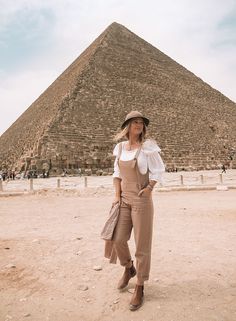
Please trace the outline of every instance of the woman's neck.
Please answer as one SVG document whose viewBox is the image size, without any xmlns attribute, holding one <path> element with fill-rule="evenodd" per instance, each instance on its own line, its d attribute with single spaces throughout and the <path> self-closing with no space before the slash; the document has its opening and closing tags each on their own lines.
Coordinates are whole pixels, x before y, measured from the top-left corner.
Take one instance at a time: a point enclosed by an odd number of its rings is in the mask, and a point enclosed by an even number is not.
<svg viewBox="0 0 236 321">
<path fill-rule="evenodd" d="M 140 146 L 139 136 L 130 136 L 128 142 L 128 147 L 127 145 L 128 150 L 131 150 L 136 148 Z"/>
<path fill-rule="evenodd" d="M 140 144 L 139 137 L 140 136 L 135 136 L 137 135 L 133 136 L 130 136 L 129 139 L 129 144 L 132 145 L 139 145 Z"/>
</svg>

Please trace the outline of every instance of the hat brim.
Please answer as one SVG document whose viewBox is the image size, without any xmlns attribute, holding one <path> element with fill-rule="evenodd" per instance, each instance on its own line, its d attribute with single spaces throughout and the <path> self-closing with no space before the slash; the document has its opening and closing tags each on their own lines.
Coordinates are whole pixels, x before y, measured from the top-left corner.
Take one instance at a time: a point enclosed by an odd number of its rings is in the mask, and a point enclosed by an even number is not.
<svg viewBox="0 0 236 321">
<path fill-rule="evenodd" d="M 125 121 L 124 122 L 121 126 L 121 129 L 124 129 L 126 126 L 132 119 L 137 118 L 142 118 L 146 126 L 148 126 L 150 121 L 149 120 L 148 118 L 139 116 L 134 116 L 136 117 L 132 117 L 128 119 Z"/>
</svg>

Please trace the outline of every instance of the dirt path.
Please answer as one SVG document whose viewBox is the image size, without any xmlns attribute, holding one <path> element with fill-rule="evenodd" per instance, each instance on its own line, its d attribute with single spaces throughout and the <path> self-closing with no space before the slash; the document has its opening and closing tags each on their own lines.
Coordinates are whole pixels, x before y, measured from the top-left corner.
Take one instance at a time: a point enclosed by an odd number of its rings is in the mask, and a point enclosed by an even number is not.
<svg viewBox="0 0 236 321">
<path fill-rule="evenodd" d="M 145 304 L 138 312 L 129 312 L 128 307 L 135 281 L 131 282 L 127 290 L 121 293 L 116 290 L 116 285 L 123 271 L 119 265 L 111 265 L 103 257 L 103 241 L 98 237 L 111 203 L 112 196 L 78 197 L 71 195 L 50 195 L 0 198 L 0 321 L 20 320 L 43 321 L 129 321 L 133 320 L 140 321 L 236 321 L 236 190 L 225 191 L 212 191 L 159 193 L 154 195 L 155 217 L 151 277 L 145 288 Z M 102 266 L 102 270 L 96 271 L 92 268 L 96 265 Z M 134 249 L 133 239 L 130 247 Z"/>
</svg>

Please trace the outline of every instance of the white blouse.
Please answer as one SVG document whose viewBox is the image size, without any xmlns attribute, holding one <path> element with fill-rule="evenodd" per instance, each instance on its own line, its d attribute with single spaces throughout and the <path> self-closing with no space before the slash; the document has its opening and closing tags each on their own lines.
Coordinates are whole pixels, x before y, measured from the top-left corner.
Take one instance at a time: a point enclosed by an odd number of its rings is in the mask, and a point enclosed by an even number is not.
<svg viewBox="0 0 236 321">
<path fill-rule="evenodd" d="M 148 139 L 143 143 L 139 154 L 137 160 L 139 170 L 141 174 L 145 174 L 149 170 L 149 180 L 159 181 L 159 182 L 163 183 L 162 179 L 162 175 L 165 170 L 164 164 L 159 153 L 161 150 L 154 140 Z M 122 152 L 119 160 L 126 161 L 132 160 L 135 156 L 137 149 L 135 149 L 130 151 L 125 149 L 125 145 L 126 145 L 128 141 L 124 141 L 126 142 L 122 142 Z M 113 177 L 121 178 L 120 176 L 120 172 L 118 164 L 118 160 L 119 144 L 117 144 L 113 150 L 113 154 L 116 158 L 114 164 L 114 170 Z"/>
</svg>

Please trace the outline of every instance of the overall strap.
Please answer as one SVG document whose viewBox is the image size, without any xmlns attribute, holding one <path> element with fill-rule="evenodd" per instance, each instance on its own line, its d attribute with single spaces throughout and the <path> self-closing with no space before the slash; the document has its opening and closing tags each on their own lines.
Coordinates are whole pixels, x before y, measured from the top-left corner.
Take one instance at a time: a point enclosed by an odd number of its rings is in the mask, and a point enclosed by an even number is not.
<svg viewBox="0 0 236 321">
<path fill-rule="evenodd" d="M 139 183 L 139 187 L 141 190 L 141 182 L 140 175 L 138 167 L 138 163 L 137 160 L 142 147 L 142 144 L 138 149 L 135 155 L 134 160 L 134 164 L 136 172 L 137 179 L 138 185 Z"/>
<path fill-rule="evenodd" d="M 138 149 L 134 157 L 135 160 L 136 158 L 136 161 L 138 157 L 142 147 L 142 144 Z"/>
<path fill-rule="evenodd" d="M 133 160 L 132 168 L 134 168 L 135 167 L 137 163 L 137 159 L 139 155 L 141 149 L 141 145 L 136 152 Z"/>
</svg>

